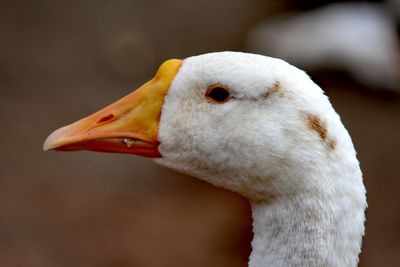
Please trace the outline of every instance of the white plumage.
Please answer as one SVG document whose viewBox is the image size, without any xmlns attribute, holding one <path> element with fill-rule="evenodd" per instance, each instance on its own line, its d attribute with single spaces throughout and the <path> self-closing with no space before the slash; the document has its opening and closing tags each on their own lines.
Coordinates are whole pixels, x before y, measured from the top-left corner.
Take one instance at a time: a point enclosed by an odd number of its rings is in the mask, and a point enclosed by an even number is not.
<svg viewBox="0 0 400 267">
<path fill-rule="evenodd" d="M 237 192 L 247 197 L 252 204 L 254 237 L 249 265 L 253 267 L 270 266 L 356 266 L 364 228 L 365 191 L 359 166 L 350 137 L 323 92 L 305 73 L 281 60 L 252 54 L 224 52 L 203 55 L 186 59 L 169 90 L 162 111 L 159 134 L 161 158 L 154 160 L 158 163 L 200 178 L 214 184 Z M 204 97 L 204 89 L 217 82 L 229 87 L 234 97 L 231 101 L 220 105 L 207 102 Z"/>
<path fill-rule="evenodd" d="M 202 179 L 216 185 L 239 193 L 249 199 L 252 209 L 254 238 L 249 263 L 250 267 L 275 266 L 356 266 L 364 232 L 364 211 L 366 207 L 365 189 L 355 151 L 349 135 L 321 89 L 302 71 L 281 60 L 258 55 L 234 52 L 220 52 L 191 57 L 181 61 L 173 60 L 163 64 L 154 79 L 135 92 L 110 106 L 80 121 L 56 131 L 45 142 L 44 149 L 74 150 L 81 149 L 130 153 L 153 157 L 157 163 Z M 222 93 L 213 100 L 208 94 L 210 88 L 219 88 Z"/>
</svg>

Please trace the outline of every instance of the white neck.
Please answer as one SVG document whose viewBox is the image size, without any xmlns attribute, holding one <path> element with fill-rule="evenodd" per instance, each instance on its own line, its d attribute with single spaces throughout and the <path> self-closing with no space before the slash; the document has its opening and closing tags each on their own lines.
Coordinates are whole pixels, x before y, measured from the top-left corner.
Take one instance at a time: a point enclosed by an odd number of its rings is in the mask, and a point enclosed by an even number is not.
<svg viewBox="0 0 400 267">
<path fill-rule="evenodd" d="M 251 202 L 253 218 L 253 227 L 254 237 L 252 243 L 252 252 L 249 262 L 249 267 L 283 266 L 356 266 L 358 262 L 358 255 L 360 251 L 362 236 L 364 232 L 364 223 L 365 193 L 360 174 L 353 178 L 343 177 L 349 179 L 347 186 L 342 177 L 332 177 L 338 180 L 338 186 L 329 192 L 311 190 L 306 192 L 295 195 L 278 196 L 268 201 L 258 202 Z"/>
</svg>

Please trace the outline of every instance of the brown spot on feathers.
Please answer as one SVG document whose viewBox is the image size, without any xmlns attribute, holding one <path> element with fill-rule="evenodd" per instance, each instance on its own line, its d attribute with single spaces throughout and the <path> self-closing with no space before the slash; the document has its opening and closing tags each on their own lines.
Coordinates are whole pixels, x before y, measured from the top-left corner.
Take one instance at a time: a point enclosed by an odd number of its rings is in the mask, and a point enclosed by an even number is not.
<svg viewBox="0 0 400 267">
<path fill-rule="evenodd" d="M 318 116 L 310 114 L 307 114 L 307 118 L 308 126 L 309 128 L 315 131 L 319 134 L 320 138 L 325 141 L 327 137 L 327 130 L 325 126 L 325 123 L 322 122 Z"/>
<path fill-rule="evenodd" d="M 337 144 L 335 139 L 329 138 L 328 139 L 326 142 L 326 146 L 327 145 L 329 150 L 334 150 L 336 146 L 336 144 Z"/>
<path fill-rule="evenodd" d="M 336 146 L 336 140 L 329 136 L 328 135 L 327 126 L 326 128 L 326 123 L 321 120 L 319 116 L 308 113 L 305 113 L 305 115 L 307 123 L 308 128 L 309 128 L 317 133 L 322 141 L 323 141 L 329 150 L 334 150 Z"/>
<path fill-rule="evenodd" d="M 277 92 L 281 91 L 280 93 L 282 93 L 279 95 L 283 95 L 283 92 L 280 90 L 281 88 L 280 83 L 281 82 L 277 81 L 273 84 L 272 88 L 266 92 L 263 96 L 264 98 L 268 98 L 273 94 L 277 93 Z"/>
</svg>

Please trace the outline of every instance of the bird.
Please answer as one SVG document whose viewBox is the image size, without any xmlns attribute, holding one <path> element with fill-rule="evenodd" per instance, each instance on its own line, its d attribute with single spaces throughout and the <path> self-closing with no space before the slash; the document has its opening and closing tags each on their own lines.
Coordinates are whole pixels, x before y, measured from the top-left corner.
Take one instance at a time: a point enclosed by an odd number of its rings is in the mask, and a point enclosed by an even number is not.
<svg viewBox="0 0 400 267">
<path fill-rule="evenodd" d="M 249 267 L 279 266 L 357 266 L 365 228 L 366 192 L 359 163 L 351 138 L 324 92 L 305 72 L 280 59 L 249 53 L 224 51 L 165 61 L 159 68 L 154 78 L 126 96 L 89 116 L 55 131 L 46 138 L 43 150 L 75 151 L 80 150 L 133 154 L 149 158 L 159 164 L 237 193 L 247 198 L 251 207 L 253 232 L 252 249 L 248 263 Z"/>
<path fill-rule="evenodd" d="M 282 15 L 268 19 L 251 30 L 247 39 L 247 46 L 250 51 L 275 56 L 286 60 L 309 71 L 328 70 L 344 73 L 362 85 L 367 89 L 371 89 L 377 92 L 391 92 L 395 94 L 400 93 L 400 59 L 399 44 L 396 26 L 396 20 L 393 12 L 396 8 L 394 2 L 392 8 L 381 3 L 355 2 L 334 3 L 302 13 Z"/>
</svg>

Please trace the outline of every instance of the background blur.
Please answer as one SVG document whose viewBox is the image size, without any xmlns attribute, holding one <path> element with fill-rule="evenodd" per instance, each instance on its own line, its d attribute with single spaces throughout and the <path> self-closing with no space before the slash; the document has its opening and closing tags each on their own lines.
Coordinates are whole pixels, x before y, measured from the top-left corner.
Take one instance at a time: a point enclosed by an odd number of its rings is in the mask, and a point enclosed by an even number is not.
<svg viewBox="0 0 400 267">
<path fill-rule="evenodd" d="M 245 266 L 250 252 L 251 221 L 249 208 L 245 200 L 234 194 L 156 165 L 150 161 L 133 156 L 84 152 L 76 153 L 42 153 L 41 146 L 48 134 L 57 128 L 89 114 L 127 94 L 152 77 L 160 63 L 169 58 L 181 58 L 213 51 L 234 50 L 276 54 L 280 52 L 290 62 L 307 70 L 326 92 L 351 134 L 358 152 L 368 193 L 367 225 L 360 266 L 398 266 L 400 249 L 400 105 L 398 77 L 398 1 L 376 1 L 373 6 L 382 11 L 366 11 L 366 20 L 325 30 L 326 15 L 313 17 L 312 23 L 296 30 L 298 16 L 307 23 L 308 15 L 326 7 L 331 1 L 272 1 L 250 0 L 154 1 L 136 0 L 100 1 L 1 0 L 0 5 L 0 120 L 1 126 L 0 153 L 0 266 L 145 266 Z M 344 33 L 346 37 L 337 50 L 323 47 L 333 42 L 322 42 L 331 36 L 337 41 Z M 359 47 L 356 26 L 364 27 L 367 37 Z M 262 25 L 277 25 L 269 34 L 263 35 Z M 333 65 L 308 60 L 312 51 L 319 51 L 313 57 Z M 290 33 L 308 37 L 298 43 Z M 317 25 L 323 37 L 315 35 Z M 279 51 L 267 45 L 274 42 Z M 362 53 L 353 59 L 352 54 Z M 314 28 L 314 33 L 305 32 Z"/>
</svg>

